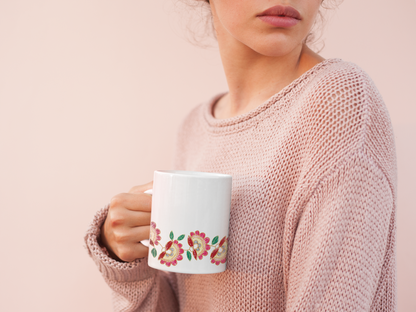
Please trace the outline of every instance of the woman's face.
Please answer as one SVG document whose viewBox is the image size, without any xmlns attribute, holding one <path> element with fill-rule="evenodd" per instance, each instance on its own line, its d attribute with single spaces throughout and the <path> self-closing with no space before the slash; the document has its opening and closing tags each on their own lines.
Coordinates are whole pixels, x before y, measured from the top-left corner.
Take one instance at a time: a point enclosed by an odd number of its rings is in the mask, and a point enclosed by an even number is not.
<svg viewBox="0 0 416 312">
<path fill-rule="evenodd" d="M 311 29 L 320 6 L 322 0 L 247 0 L 210 0 L 211 8 L 218 41 L 226 50 L 228 46 L 238 43 L 250 48 L 260 54 L 268 56 L 279 56 L 286 55 L 301 45 Z M 276 5 L 290 6 L 297 10 L 300 14 L 300 19 L 295 26 L 288 27 L 278 27 L 265 22 L 257 16 L 265 10 Z"/>
</svg>

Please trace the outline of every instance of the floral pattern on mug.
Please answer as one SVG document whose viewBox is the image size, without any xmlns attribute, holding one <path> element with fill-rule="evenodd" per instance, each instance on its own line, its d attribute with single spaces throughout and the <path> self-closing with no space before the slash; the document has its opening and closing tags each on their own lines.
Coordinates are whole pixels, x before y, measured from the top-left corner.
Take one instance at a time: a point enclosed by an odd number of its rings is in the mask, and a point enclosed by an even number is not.
<svg viewBox="0 0 416 312">
<path fill-rule="evenodd" d="M 161 239 L 160 233 L 161 233 L 160 229 L 156 228 L 156 224 L 155 222 L 151 222 L 150 230 L 149 241 L 150 241 L 150 245 L 154 246 L 159 244 L 159 242 Z"/>
<path fill-rule="evenodd" d="M 205 233 L 200 233 L 199 231 L 195 231 L 195 233 L 193 232 L 192 231 L 188 237 L 189 253 L 190 251 L 195 259 L 195 260 L 200 259 L 200 261 L 203 257 L 208 255 L 208 250 L 210 250 L 210 245 L 208 245 L 210 240 L 210 238 L 206 237 Z"/>
<path fill-rule="evenodd" d="M 225 263 L 226 262 L 226 258 L 228 247 L 228 240 L 225 236 L 220 242 L 218 245 L 218 247 L 214 249 L 211 253 L 210 257 L 211 259 L 211 263 L 218 265 L 221 263 Z"/>
<path fill-rule="evenodd" d="M 150 233 L 150 241 L 153 247 L 150 252 L 153 257 L 158 259 L 162 265 L 164 264 L 168 267 L 177 265 L 178 261 L 183 260 L 184 256 L 182 256 L 186 250 L 186 255 L 189 261 L 191 261 L 193 257 L 196 260 L 202 260 L 204 256 L 208 256 L 208 251 L 213 249 L 210 256 L 211 263 L 218 265 L 226 263 L 226 258 L 228 247 L 228 240 L 226 236 L 223 237 L 219 243 L 219 236 L 215 236 L 210 243 L 210 239 L 205 233 L 198 231 L 192 232 L 188 235 L 187 240 L 189 247 L 188 249 L 184 249 L 181 241 L 185 239 L 186 235 L 184 234 L 179 235 L 176 240 L 172 230 L 169 234 L 169 240 L 164 247 L 159 241 L 161 240 L 160 234 L 161 232 L 156 226 L 155 222 L 151 222 Z M 161 246 L 161 251 L 159 255 L 155 245 Z"/>
<path fill-rule="evenodd" d="M 168 268 L 171 265 L 176 266 L 178 261 L 182 260 L 183 258 L 182 253 L 183 255 L 184 251 L 182 248 L 182 244 L 181 244 L 176 240 L 172 241 L 172 240 L 168 242 L 167 243 L 165 247 L 162 251 L 158 258 L 159 259 L 161 264 L 165 264 Z"/>
</svg>

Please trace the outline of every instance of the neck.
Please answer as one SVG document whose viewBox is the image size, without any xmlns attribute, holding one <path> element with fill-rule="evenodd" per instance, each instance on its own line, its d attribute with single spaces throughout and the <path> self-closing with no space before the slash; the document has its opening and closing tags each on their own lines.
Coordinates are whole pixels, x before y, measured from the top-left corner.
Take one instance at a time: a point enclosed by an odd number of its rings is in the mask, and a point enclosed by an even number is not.
<svg viewBox="0 0 416 312">
<path fill-rule="evenodd" d="M 324 59 L 304 45 L 300 45 L 293 49 L 290 53 L 280 56 L 266 56 L 258 53 L 239 42 L 232 40 L 226 40 L 222 41 L 218 38 L 221 57 L 228 86 L 229 92 L 218 101 L 214 108 L 214 116 L 219 119 L 228 118 L 242 114 L 254 109 L 289 84 L 308 70 Z"/>
</svg>

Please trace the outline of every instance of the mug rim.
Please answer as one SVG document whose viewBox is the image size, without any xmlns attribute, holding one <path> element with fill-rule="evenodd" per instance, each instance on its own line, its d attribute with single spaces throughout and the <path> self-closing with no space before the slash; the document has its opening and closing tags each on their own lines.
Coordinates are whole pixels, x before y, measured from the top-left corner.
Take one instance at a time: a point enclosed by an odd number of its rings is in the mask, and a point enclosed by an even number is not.
<svg viewBox="0 0 416 312">
<path fill-rule="evenodd" d="M 177 175 L 186 177 L 205 178 L 232 178 L 232 176 L 227 174 L 197 171 L 176 170 L 155 170 L 155 172 L 163 174 L 173 175 Z"/>
</svg>

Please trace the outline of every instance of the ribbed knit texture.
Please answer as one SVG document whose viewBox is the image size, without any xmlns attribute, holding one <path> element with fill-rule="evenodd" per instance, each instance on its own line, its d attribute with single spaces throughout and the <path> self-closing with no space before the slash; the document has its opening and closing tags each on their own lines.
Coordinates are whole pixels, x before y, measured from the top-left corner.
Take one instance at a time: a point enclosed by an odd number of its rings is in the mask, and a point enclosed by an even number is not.
<svg viewBox="0 0 416 312">
<path fill-rule="evenodd" d="M 394 136 L 389 114 L 379 92 L 370 77 L 358 65 L 333 57 L 318 64 L 252 111 L 229 119 L 215 119 L 212 114 L 212 106 L 224 93 L 217 94 L 191 111 L 179 129 L 174 169 L 225 173 L 233 176 L 233 184 L 227 271 L 218 274 L 194 275 L 161 272 L 147 266 L 147 258 L 130 263 L 121 263 L 109 258 L 97 244 L 100 227 L 106 216 L 108 205 L 97 213 L 85 237 L 87 248 L 114 294 L 114 311 L 355 311 L 396 311 L 396 233 L 397 169 Z"/>
</svg>

